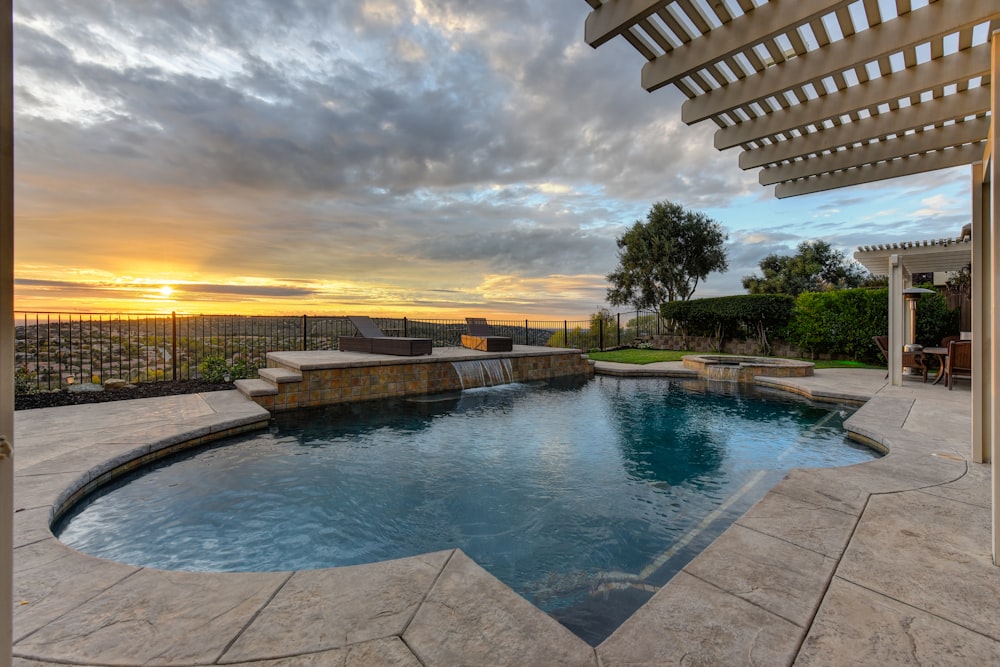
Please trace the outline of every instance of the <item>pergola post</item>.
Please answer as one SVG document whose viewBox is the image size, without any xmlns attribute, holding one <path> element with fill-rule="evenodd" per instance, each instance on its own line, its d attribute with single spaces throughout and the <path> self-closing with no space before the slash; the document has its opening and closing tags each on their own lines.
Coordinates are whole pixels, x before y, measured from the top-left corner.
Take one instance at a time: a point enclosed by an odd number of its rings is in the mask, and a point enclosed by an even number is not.
<svg viewBox="0 0 1000 667">
<path fill-rule="evenodd" d="M 985 182 L 986 174 L 983 162 L 972 165 L 972 247 L 971 270 L 972 352 L 972 367 L 979 370 L 972 377 L 972 460 L 978 464 L 990 461 L 992 374 L 992 339 L 989 326 L 989 313 L 992 300 L 992 285 L 988 275 L 991 264 L 992 234 L 984 213 L 989 212 L 990 186 Z"/>
<path fill-rule="evenodd" d="M 13 196 L 14 192 L 13 123 L 12 0 L 0 0 L 4 17 L 0 26 L 0 112 L 0 439 L 0 506 L 0 666 L 8 667 L 12 660 L 13 552 L 13 484 L 14 362 L 13 270 L 14 215 Z"/>
<path fill-rule="evenodd" d="M 902 291 L 905 287 L 905 273 L 903 264 L 898 254 L 892 254 L 890 258 L 889 287 L 889 320 L 888 343 L 889 359 L 887 359 L 891 384 L 895 386 L 902 386 L 902 352 L 904 341 L 904 329 L 905 325 L 903 296 Z"/>
<path fill-rule="evenodd" d="M 996 157 L 1000 140 L 996 131 L 996 112 L 1000 110 L 1000 86 L 991 85 L 991 128 L 986 149 L 988 155 L 989 203 L 988 215 L 990 259 L 989 274 L 990 298 L 988 305 L 989 321 L 989 344 L 996 342 L 1000 328 L 1000 310 L 992 297 L 1000 293 L 1000 234 L 996 229 L 997 217 L 1000 212 L 1000 188 L 991 187 L 998 180 Z M 992 353 L 989 361 L 990 385 L 991 390 L 987 417 L 990 430 L 989 451 L 983 451 L 983 459 L 991 461 L 991 510 L 993 563 L 1000 566 L 1000 487 L 1000 471 L 996 457 L 991 454 L 997 449 L 997 439 L 1000 432 L 1000 412 L 998 400 L 1000 389 L 1000 355 Z M 996 77 L 1000 69 L 1000 42 L 997 38 L 1000 32 L 994 31 L 991 37 L 991 81 L 996 82 Z"/>
</svg>

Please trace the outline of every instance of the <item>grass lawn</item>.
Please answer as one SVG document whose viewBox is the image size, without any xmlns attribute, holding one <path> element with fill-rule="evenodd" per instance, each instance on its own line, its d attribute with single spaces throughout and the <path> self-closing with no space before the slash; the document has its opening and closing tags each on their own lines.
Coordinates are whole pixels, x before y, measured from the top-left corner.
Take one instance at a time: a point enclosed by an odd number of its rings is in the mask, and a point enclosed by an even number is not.
<svg viewBox="0 0 1000 667">
<path fill-rule="evenodd" d="M 618 350 L 602 352 L 592 352 L 588 353 L 589 358 L 596 360 L 624 363 L 639 364 L 639 365 L 666 361 L 680 361 L 684 355 L 697 354 L 689 351 L 641 349 L 628 348 Z M 883 368 L 885 367 L 856 361 L 822 360 L 799 359 L 805 361 L 812 361 L 817 369 L 838 368 Z"/>
</svg>

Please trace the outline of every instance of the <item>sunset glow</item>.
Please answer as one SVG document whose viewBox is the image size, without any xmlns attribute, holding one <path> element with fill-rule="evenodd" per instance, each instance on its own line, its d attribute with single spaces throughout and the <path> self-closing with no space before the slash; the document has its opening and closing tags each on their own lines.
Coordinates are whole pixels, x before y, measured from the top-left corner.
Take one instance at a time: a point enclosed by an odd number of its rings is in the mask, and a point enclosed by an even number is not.
<svg viewBox="0 0 1000 667">
<path fill-rule="evenodd" d="M 778 202 L 753 172 L 740 171 L 735 155 L 712 148 L 712 126 L 687 127 L 679 121 L 682 96 L 671 89 L 646 94 L 636 76 L 635 54 L 625 43 L 595 52 L 582 39 L 587 3 L 521 3 L 515 13 L 503 3 L 340 0 L 302 5 L 258 0 L 234 3 L 186 3 L 174 12 L 157 3 L 78 0 L 70 13 L 62 1 L 15 1 L 15 308 L 20 311 L 225 314 L 359 314 L 461 319 L 471 314 L 495 318 L 582 319 L 606 305 L 606 276 L 617 264 L 616 239 L 657 201 L 668 200 L 705 213 L 728 230 L 729 271 L 699 284 L 696 297 L 741 293 L 741 277 L 755 271 L 764 255 L 792 253 L 800 241 L 822 238 L 849 255 L 862 244 L 955 236 L 968 219 L 968 170 L 963 168 Z"/>
</svg>

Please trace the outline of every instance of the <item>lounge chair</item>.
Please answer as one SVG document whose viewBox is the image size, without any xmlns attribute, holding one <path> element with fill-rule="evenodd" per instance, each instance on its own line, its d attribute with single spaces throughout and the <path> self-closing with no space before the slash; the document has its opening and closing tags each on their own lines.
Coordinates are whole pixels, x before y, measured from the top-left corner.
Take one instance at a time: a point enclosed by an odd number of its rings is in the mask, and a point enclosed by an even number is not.
<svg viewBox="0 0 1000 667">
<path fill-rule="evenodd" d="M 349 318 L 356 330 L 358 335 L 354 336 L 342 336 L 338 338 L 338 346 L 341 351 L 359 352 L 400 356 L 416 356 L 432 354 L 432 340 L 428 338 L 394 337 L 385 335 L 368 316 L 353 316 Z"/>
<path fill-rule="evenodd" d="M 916 369 L 922 374 L 923 382 L 927 381 L 927 368 L 923 360 L 925 355 L 921 352 L 912 352 L 902 351 L 902 367 Z M 888 340 L 888 336 L 873 336 L 873 340 L 884 358 L 889 364 Z"/>
<path fill-rule="evenodd" d="M 480 351 L 492 352 L 511 351 L 513 343 L 510 337 L 493 335 L 490 327 L 485 318 L 470 318 L 466 318 L 469 334 L 461 336 L 462 345 L 467 348 Z"/>
<path fill-rule="evenodd" d="M 949 351 L 946 364 L 946 383 L 949 390 L 951 390 L 955 379 L 972 379 L 972 354 L 971 341 L 952 341 L 949 345 Z"/>
</svg>

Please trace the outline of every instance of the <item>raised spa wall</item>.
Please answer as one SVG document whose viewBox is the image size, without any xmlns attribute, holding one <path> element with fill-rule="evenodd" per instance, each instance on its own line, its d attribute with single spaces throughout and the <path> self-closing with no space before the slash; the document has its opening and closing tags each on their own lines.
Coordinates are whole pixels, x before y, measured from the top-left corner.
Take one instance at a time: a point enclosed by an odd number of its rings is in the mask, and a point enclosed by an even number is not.
<svg viewBox="0 0 1000 667">
<path fill-rule="evenodd" d="M 237 388 L 259 405 L 272 412 L 352 402 L 451 392 L 489 384 L 489 372 L 460 374 L 459 369 L 480 364 L 502 367 L 505 380 L 512 382 L 540 381 L 568 377 L 593 378 L 595 365 L 578 350 L 516 346 L 512 352 L 486 353 L 455 348 L 435 348 L 431 356 L 405 357 L 334 351 L 296 352 L 272 352 L 267 355 L 268 367 L 259 370 L 259 379 L 236 381 Z M 476 379 L 481 376 L 485 382 Z"/>
<path fill-rule="evenodd" d="M 805 377 L 813 375 L 815 366 L 812 362 L 766 357 L 715 355 L 687 355 L 682 358 L 684 368 L 697 371 L 700 376 L 708 379 L 741 382 L 753 382 L 755 377 Z"/>
</svg>

